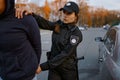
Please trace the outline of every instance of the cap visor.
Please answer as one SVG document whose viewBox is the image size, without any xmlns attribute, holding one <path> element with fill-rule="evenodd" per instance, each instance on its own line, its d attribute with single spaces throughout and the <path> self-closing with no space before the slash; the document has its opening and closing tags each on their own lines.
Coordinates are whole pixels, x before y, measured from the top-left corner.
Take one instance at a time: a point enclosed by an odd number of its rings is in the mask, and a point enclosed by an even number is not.
<svg viewBox="0 0 120 80">
<path fill-rule="evenodd" d="M 66 11 L 70 13 L 74 12 L 70 9 L 66 7 L 59 9 L 59 11 Z"/>
</svg>

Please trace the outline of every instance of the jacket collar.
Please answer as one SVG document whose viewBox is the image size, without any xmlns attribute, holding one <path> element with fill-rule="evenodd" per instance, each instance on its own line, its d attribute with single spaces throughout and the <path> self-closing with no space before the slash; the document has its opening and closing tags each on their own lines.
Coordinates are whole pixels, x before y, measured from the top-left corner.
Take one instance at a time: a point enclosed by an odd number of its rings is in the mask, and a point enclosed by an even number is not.
<svg viewBox="0 0 120 80">
<path fill-rule="evenodd" d="M 78 27 L 74 24 L 67 24 L 63 23 L 60 19 L 58 22 L 61 26 L 61 27 L 66 28 L 71 31 L 73 31 Z"/>
</svg>

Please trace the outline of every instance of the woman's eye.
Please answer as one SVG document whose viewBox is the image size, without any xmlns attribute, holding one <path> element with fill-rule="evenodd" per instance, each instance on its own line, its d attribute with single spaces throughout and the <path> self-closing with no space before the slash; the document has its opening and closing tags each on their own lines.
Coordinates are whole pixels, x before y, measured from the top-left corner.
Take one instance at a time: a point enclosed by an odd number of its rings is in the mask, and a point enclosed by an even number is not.
<svg viewBox="0 0 120 80">
<path fill-rule="evenodd" d="M 68 15 L 73 14 L 71 12 L 63 11 L 64 14 Z"/>
</svg>

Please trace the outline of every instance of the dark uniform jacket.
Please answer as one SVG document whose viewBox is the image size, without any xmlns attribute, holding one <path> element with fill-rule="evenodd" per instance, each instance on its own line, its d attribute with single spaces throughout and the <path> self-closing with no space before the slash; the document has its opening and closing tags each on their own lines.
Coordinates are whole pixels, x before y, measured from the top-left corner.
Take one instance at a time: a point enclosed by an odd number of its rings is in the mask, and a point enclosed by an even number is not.
<svg viewBox="0 0 120 80">
<path fill-rule="evenodd" d="M 24 16 L 24 18 L 23 19 L 19 19 L 15 18 L 14 1 L 15 0 L 5 0 L 6 2 L 6 8 L 4 13 L 0 15 L 0 78 L 1 76 L 3 80 L 32 80 L 33 76 L 34 78 L 35 73 L 40 61 L 41 51 L 40 35 L 39 28 L 35 20 L 32 16 Z"/>
<path fill-rule="evenodd" d="M 37 21 L 38 24 L 40 28 L 47 29 L 47 30 L 51 30 L 53 31 L 52 38 L 52 44 L 51 51 L 47 53 L 48 59 L 48 61 L 40 65 L 42 69 L 42 70 L 55 69 L 63 68 L 64 67 L 69 68 L 73 67 L 74 63 L 76 59 L 76 49 L 78 45 L 82 40 L 82 34 L 78 27 L 74 25 L 69 25 L 65 24 L 61 21 L 60 20 L 56 22 L 50 22 L 46 20 L 41 17 L 34 14 L 33 16 L 34 16 Z M 55 31 L 56 25 L 59 25 L 60 27 L 60 31 L 58 32 Z"/>
</svg>

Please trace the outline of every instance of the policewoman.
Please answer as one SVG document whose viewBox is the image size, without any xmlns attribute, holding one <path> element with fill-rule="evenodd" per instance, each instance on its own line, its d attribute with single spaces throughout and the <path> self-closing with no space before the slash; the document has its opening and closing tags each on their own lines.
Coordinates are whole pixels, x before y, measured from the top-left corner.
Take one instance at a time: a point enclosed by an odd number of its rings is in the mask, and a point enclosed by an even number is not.
<svg viewBox="0 0 120 80">
<path fill-rule="evenodd" d="M 82 40 L 82 34 L 78 27 L 77 28 L 76 24 L 78 20 L 79 7 L 78 6 L 75 2 L 67 2 L 64 7 L 59 10 L 62 11 L 62 16 L 63 16 L 60 21 L 55 22 L 51 22 L 46 20 L 40 16 L 33 14 L 33 15 L 37 22 L 40 28 L 53 31 L 52 38 L 52 44 L 51 51 L 49 52 L 47 52 L 47 56 L 48 60 L 40 65 L 40 70 L 42 71 L 49 70 L 48 79 L 49 80 L 77 80 L 77 76 L 76 57 L 77 47 Z M 29 13 L 29 10 L 26 10 L 27 13 Z M 16 13 L 20 13 L 19 11 Z"/>
</svg>

